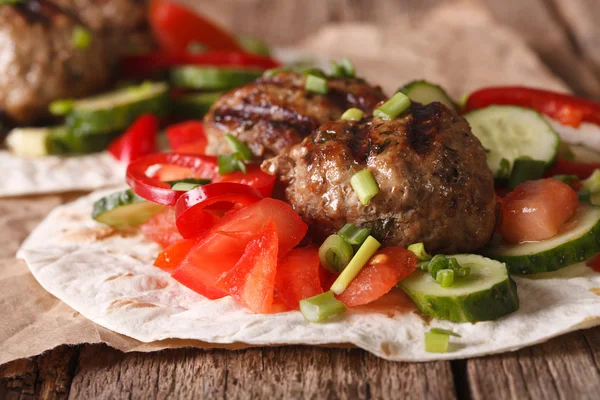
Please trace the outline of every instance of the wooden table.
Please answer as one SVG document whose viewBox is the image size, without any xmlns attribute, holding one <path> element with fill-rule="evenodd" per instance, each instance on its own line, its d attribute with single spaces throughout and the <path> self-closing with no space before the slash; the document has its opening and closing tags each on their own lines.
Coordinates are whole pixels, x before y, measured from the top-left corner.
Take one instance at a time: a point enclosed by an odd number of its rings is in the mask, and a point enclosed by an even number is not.
<svg viewBox="0 0 600 400">
<path fill-rule="evenodd" d="M 358 349 L 332 349 L 309 347 L 262 348 L 237 351 L 186 349 L 172 350 L 149 354 L 136 353 L 124 354 L 102 345 L 64 346 L 30 359 L 15 361 L 0 367 L 0 398 L 132 398 L 136 399 L 163 398 L 404 398 L 448 399 L 459 398 L 488 399 L 600 399 L 600 327 L 573 333 L 521 351 L 471 360 L 411 364 L 386 362 Z M 600 0 L 480 0 L 488 6 L 495 17 L 517 29 L 538 52 L 544 61 L 578 93 L 600 98 L 600 45 L 600 30 L 595 23 L 600 17 Z M 326 21 L 390 19 L 395 13 L 420 12 L 437 1 L 347 0 L 284 1 L 278 0 L 213 1 L 197 0 L 196 5 L 242 33 L 259 34 L 275 44 L 285 44 L 313 31 Z"/>
</svg>

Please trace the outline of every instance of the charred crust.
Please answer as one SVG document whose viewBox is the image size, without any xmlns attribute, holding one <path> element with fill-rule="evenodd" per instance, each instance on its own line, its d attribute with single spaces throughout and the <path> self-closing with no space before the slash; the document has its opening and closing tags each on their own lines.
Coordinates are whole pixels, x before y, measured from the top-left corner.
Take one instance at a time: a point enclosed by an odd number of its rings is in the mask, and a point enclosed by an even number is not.
<svg viewBox="0 0 600 400">
<path fill-rule="evenodd" d="M 406 142 L 409 147 L 419 154 L 424 154 L 428 152 L 432 149 L 432 144 L 436 136 L 440 129 L 440 124 L 442 113 L 444 112 L 443 105 L 439 103 L 431 103 L 424 106 L 417 103 L 412 103 L 410 109 L 412 117 L 409 121 L 407 127 Z"/>
</svg>

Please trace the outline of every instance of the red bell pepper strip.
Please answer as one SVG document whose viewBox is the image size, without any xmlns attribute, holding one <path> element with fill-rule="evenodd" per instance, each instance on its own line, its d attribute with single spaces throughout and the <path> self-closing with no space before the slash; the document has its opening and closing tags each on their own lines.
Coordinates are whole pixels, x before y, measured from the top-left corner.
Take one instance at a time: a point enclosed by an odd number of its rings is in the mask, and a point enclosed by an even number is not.
<svg viewBox="0 0 600 400">
<path fill-rule="evenodd" d="M 239 171 L 223 175 L 216 179 L 215 182 L 234 182 L 248 185 L 255 188 L 265 197 L 271 197 L 276 179 L 274 175 L 267 174 L 261 170 L 259 166 L 253 165 L 248 165 L 246 173 Z"/>
<path fill-rule="evenodd" d="M 124 57 L 121 61 L 121 67 L 123 72 L 129 76 L 136 76 L 159 70 L 167 69 L 178 66 L 190 65 L 203 66 L 228 66 L 252 68 L 267 69 L 278 67 L 280 63 L 270 57 L 239 52 L 230 52 L 218 51 L 195 54 L 184 52 L 160 51 L 139 55 Z"/>
<path fill-rule="evenodd" d="M 159 253 L 154 263 L 154 265 L 168 272 L 174 272 L 180 265 L 192 248 L 197 244 L 197 240 L 189 239 L 183 239 L 172 244 Z"/>
<path fill-rule="evenodd" d="M 154 116 L 150 114 L 146 114 L 139 117 L 129 128 L 125 133 L 110 143 L 108 150 L 116 159 L 124 163 L 128 163 L 140 157 L 157 152 L 157 145 L 156 141 L 158 130 L 158 119 Z"/>
<path fill-rule="evenodd" d="M 149 10 L 149 21 L 155 36 L 161 46 L 166 49 L 180 50 L 185 51 L 190 44 L 195 42 L 205 45 L 211 49 L 228 50 L 241 50 L 241 46 L 237 40 L 233 35 L 202 16 L 186 7 L 171 1 L 153 0 Z"/>
<path fill-rule="evenodd" d="M 217 158 L 212 156 L 172 153 L 160 153 L 146 156 L 136 160 L 129 164 L 126 174 L 126 179 L 127 183 L 135 193 L 149 201 L 167 206 L 174 206 L 178 198 L 185 192 L 179 191 L 173 191 L 168 183 L 161 181 L 155 176 L 148 176 L 149 169 L 156 166 L 167 165 L 189 168 L 194 177 L 214 180 L 219 177 L 218 170 Z"/>
<path fill-rule="evenodd" d="M 203 126 L 202 121 L 189 121 L 169 126 L 166 130 L 166 133 L 170 147 L 176 152 L 204 154 L 205 149 L 207 144 L 207 140 Z"/>
<path fill-rule="evenodd" d="M 600 169 L 600 163 L 594 162 L 587 163 L 571 161 L 565 159 L 561 157 L 557 157 L 556 163 L 552 169 L 545 174 L 546 177 L 551 177 L 557 175 L 575 175 L 581 179 L 585 179 L 592 175 L 592 174 L 596 169 Z"/>
<path fill-rule="evenodd" d="M 210 184 L 185 192 L 178 200 L 176 204 L 176 219 L 177 227 L 181 235 L 185 238 L 199 237 L 210 230 L 218 219 L 215 215 L 205 210 L 208 206 L 219 205 L 227 205 L 225 209 L 230 209 L 236 206 L 239 209 L 256 202 L 263 198 L 258 190 L 247 185 L 236 183 L 223 182 Z"/>
<path fill-rule="evenodd" d="M 600 103 L 570 95 L 544 90 L 517 86 L 513 87 L 494 87 L 486 88 L 476 91 L 469 95 L 467 102 L 462 112 L 465 113 L 475 109 L 483 108 L 492 105 L 515 105 L 534 109 L 560 122 L 564 125 L 569 125 L 577 128 L 582 121 L 588 122 L 600 125 Z"/>
</svg>

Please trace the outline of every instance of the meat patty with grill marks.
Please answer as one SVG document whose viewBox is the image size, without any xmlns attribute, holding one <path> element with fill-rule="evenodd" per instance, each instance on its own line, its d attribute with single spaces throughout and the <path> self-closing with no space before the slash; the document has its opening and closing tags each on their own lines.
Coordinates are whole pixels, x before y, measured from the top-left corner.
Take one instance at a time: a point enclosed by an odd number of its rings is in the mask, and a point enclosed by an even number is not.
<svg viewBox="0 0 600 400">
<path fill-rule="evenodd" d="M 327 96 L 305 91 L 306 76 L 293 72 L 280 72 L 272 76 L 263 78 L 229 92 L 220 98 L 205 117 L 205 129 L 208 140 L 207 152 L 214 154 L 231 152 L 223 134 L 232 133 L 249 146 L 255 155 L 260 158 L 267 158 L 277 155 L 282 151 L 299 142 L 325 122 L 339 119 L 346 109 L 355 107 L 367 112 L 372 111 L 385 97 L 381 89 L 370 85 L 360 78 L 330 78 L 328 82 L 329 90 Z"/>
<path fill-rule="evenodd" d="M 371 229 L 373 235 L 385 245 L 407 246 L 422 241 L 428 251 L 446 253 L 470 252 L 483 246 L 491 237 L 496 222 L 496 205 L 493 176 L 486 162 L 486 153 L 482 145 L 472 133 L 466 120 L 440 103 L 424 105 L 413 103 L 407 112 L 392 121 L 369 117 L 357 122 L 341 120 L 327 123 L 284 154 L 264 162 L 262 169 L 277 176 L 286 187 L 285 196 L 294 209 L 310 226 L 315 239 L 322 240 L 339 230 L 347 221 Z M 371 171 L 381 190 L 366 207 L 362 205 L 351 187 L 350 180 L 354 173 L 364 169 Z"/>
</svg>

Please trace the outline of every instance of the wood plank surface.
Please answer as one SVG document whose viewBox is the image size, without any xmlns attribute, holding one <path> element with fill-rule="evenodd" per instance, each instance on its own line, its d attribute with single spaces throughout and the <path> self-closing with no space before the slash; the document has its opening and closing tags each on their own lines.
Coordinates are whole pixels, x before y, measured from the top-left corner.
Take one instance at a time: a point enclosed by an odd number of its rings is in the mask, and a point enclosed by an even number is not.
<svg viewBox="0 0 600 400">
<path fill-rule="evenodd" d="M 101 345 L 63 346 L 31 359 L 19 360 L 0 366 L 0 399 L 61 398 L 81 399 L 102 398 L 120 399 L 183 398 L 363 398 L 449 399 L 458 398 L 487 399 L 596 399 L 600 397 L 600 327 L 570 334 L 517 352 L 464 361 L 415 364 L 386 362 L 360 350 L 295 347 L 252 349 L 238 351 L 186 349 L 171 350 L 154 353 L 123 353 Z M 600 99 L 600 0 L 471 0 L 485 5 L 495 19 L 516 30 L 538 53 L 543 61 L 578 93 Z M 236 32 L 259 36 L 276 45 L 286 45 L 299 39 L 331 21 L 387 21 L 402 13 L 420 14 L 439 0 L 327 0 L 183 0 L 199 8 Z M 35 203 L 11 199 L 0 201 L 0 210 L 10 223 L 9 209 L 17 202 L 22 206 L 35 208 Z M 0 237 L 0 254 L 9 254 L 20 238 L 10 238 Z M 32 228 L 38 221 L 26 221 Z M 63 202 L 72 196 L 62 196 Z"/>
</svg>

